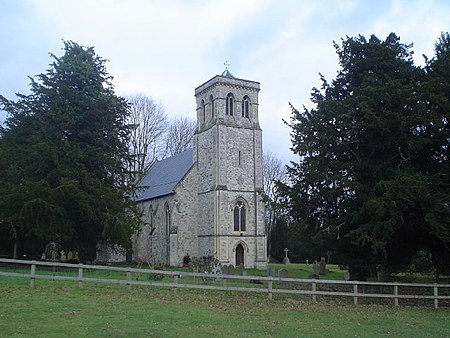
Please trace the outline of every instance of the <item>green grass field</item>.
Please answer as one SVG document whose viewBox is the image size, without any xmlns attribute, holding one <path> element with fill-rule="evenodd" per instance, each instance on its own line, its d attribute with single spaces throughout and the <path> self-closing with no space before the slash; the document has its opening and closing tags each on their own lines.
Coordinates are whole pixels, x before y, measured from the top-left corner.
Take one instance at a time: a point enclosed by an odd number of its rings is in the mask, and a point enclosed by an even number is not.
<svg viewBox="0 0 450 338">
<path fill-rule="evenodd" d="M 221 293 L 182 289 L 175 293 L 170 289 L 165 289 L 133 286 L 129 288 L 124 286 L 84 283 L 80 290 L 75 282 L 48 281 L 38 280 L 34 289 L 29 288 L 29 280 L 10 277 L 0 277 L 0 337 L 212 337 L 346 337 L 350 336 L 371 337 L 450 337 L 450 308 L 438 309 L 411 307 L 398 307 L 367 305 L 352 305 L 326 301 L 315 303 L 299 300 L 292 296 L 277 296 L 271 301 L 263 294 L 252 294 L 232 292 Z"/>
</svg>

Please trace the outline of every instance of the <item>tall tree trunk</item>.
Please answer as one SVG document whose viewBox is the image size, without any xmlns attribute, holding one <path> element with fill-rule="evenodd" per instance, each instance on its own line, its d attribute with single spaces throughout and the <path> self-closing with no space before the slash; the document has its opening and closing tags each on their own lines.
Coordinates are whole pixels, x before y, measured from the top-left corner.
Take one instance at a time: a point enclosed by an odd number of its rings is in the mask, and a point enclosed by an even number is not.
<svg viewBox="0 0 450 338">
<path fill-rule="evenodd" d="M 18 246 L 19 244 L 17 238 L 14 243 L 13 252 L 13 259 L 17 259 L 18 250 Z"/>
</svg>

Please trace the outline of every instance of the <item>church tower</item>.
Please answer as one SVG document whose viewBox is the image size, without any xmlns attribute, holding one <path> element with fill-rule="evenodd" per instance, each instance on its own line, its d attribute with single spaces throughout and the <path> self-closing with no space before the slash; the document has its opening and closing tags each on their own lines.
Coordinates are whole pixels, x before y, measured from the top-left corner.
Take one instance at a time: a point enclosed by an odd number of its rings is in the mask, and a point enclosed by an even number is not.
<svg viewBox="0 0 450 338">
<path fill-rule="evenodd" d="M 260 88 L 260 83 L 235 77 L 227 70 L 221 73 L 195 89 L 197 120 L 194 149 L 194 162 L 197 167 L 198 183 L 197 189 L 198 197 L 198 244 L 199 254 L 214 254 L 223 264 L 242 265 L 248 268 L 264 268 L 267 264 L 265 227 L 264 222 L 263 205 L 260 194 L 263 188 L 262 165 L 262 133 L 258 119 L 258 95 Z"/>
</svg>

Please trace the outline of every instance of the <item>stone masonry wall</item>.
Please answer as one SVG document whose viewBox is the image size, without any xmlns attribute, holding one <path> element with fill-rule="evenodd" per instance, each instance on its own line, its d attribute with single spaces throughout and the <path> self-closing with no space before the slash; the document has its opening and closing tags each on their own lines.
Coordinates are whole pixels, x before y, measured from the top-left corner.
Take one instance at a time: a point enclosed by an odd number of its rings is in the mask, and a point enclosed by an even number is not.
<svg viewBox="0 0 450 338">
<path fill-rule="evenodd" d="M 146 223 L 138 234 L 134 237 L 133 254 L 134 259 L 139 258 L 157 263 L 168 264 L 172 266 L 177 266 L 181 265 L 185 255 L 196 256 L 198 251 L 197 230 L 197 196 L 196 189 L 197 181 L 196 170 L 191 169 L 185 177 L 176 188 L 175 194 L 154 199 L 141 203 L 145 211 L 144 222 Z M 166 211 L 168 205 L 170 213 L 170 228 L 167 228 Z M 154 226 L 155 229 L 150 237 L 150 232 Z"/>
</svg>

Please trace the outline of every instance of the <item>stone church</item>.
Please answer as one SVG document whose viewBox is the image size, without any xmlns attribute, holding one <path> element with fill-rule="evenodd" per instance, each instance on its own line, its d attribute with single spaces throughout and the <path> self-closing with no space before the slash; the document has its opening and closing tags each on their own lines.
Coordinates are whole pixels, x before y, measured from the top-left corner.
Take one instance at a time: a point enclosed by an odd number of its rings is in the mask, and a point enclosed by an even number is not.
<svg viewBox="0 0 450 338">
<path fill-rule="evenodd" d="M 169 158 L 156 162 L 138 183 L 139 189 L 136 198 L 144 214 L 144 226 L 133 238 L 133 258 L 176 266 L 181 266 L 184 256 L 197 257 L 213 254 L 222 264 L 243 265 L 247 268 L 265 268 L 267 264 L 266 239 L 263 205 L 260 194 L 263 188 L 262 165 L 262 132 L 258 119 L 258 95 L 261 85 L 257 82 L 236 78 L 226 69 L 221 75 L 215 76 L 195 89 L 197 122 L 193 148 Z"/>
</svg>

